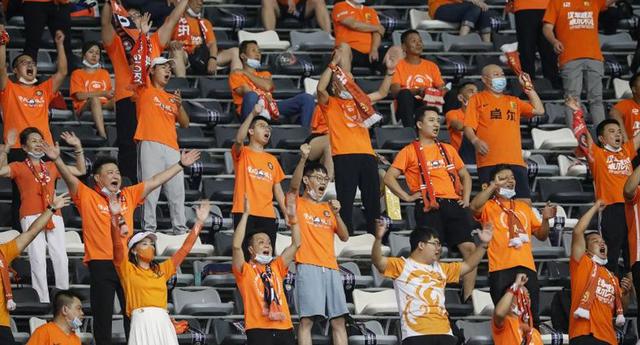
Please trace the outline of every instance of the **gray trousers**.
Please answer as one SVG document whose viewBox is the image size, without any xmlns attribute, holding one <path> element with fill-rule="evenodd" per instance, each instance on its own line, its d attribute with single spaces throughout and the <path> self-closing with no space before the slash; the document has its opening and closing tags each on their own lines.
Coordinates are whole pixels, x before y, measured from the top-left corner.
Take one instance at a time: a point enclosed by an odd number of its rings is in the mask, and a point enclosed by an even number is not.
<svg viewBox="0 0 640 345">
<path fill-rule="evenodd" d="M 150 141 L 142 141 L 138 143 L 138 173 L 139 181 L 145 181 L 149 179 L 180 161 L 180 152 L 166 145 Z M 184 201 L 185 199 L 184 174 L 182 171 L 176 175 L 161 186 L 161 188 L 167 198 L 173 230 L 180 232 L 187 231 Z M 157 226 L 156 223 L 156 207 L 160 194 L 160 187 L 150 192 L 145 199 L 143 206 L 143 231 L 155 231 Z"/>
<path fill-rule="evenodd" d="M 602 98 L 603 86 L 602 82 L 604 75 L 604 66 L 603 62 L 591 59 L 577 59 L 569 62 L 560 68 L 560 75 L 562 79 L 565 97 L 570 95 L 580 100 L 581 91 L 585 88 L 589 112 L 594 125 L 596 125 L 605 119 L 605 112 Z M 572 112 L 568 107 L 565 113 L 566 117 L 566 122 L 571 128 L 572 124 Z"/>
</svg>

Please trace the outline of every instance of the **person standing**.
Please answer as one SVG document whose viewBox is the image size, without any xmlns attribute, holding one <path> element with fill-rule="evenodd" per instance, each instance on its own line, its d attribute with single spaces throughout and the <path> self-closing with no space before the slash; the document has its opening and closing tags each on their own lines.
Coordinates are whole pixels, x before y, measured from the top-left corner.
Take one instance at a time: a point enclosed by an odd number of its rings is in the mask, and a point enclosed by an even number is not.
<svg viewBox="0 0 640 345">
<path fill-rule="evenodd" d="M 22 0 L 22 14 L 24 18 L 24 24 L 25 46 L 22 53 L 31 57 L 36 60 L 41 47 L 45 25 L 47 26 L 52 37 L 57 36 L 60 31 L 63 35 L 63 48 L 68 61 L 64 60 L 67 70 L 72 71 L 75 67 L 75 56 L 72 52 L 71 48 L 71 1 L 65 0 Z"/>
<path fill-rule="evenodd" d="M 495 345 L 511 345 L 515 344 L 534 345 L 543 345 L 540 333 L 533 325 L 533 319 L 531 311 L 531 300 L 526 285 L 528 279 L 526 274 L 522 273 L 518 273 L 514 282 L 505 293 L 495 307 L 492 319 L 492 334 Z"/>
</svg>

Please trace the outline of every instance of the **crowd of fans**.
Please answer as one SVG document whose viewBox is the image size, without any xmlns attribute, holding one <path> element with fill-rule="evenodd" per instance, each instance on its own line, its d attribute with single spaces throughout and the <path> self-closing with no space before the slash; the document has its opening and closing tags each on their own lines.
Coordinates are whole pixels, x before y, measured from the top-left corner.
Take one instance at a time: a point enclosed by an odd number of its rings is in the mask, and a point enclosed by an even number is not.
<svg viewBox="0 0 640 345">
<path fill-rule="evenodd" d="M 90 275 L 90 300 L 95 344 L 111 344 L 115 296 L 121 305 L 128 342 L 135 345 L 177 344 L 176 331 L 167 311 L 167 283 L 193 247 L 210 212 L 210 202 L 200 201 L 192 230 L 186 226 L 184 170 L 200 160 L 199 150 L 181 151 L 176 126 L 189 127 L 190 118 L 182 104 L 181 93 L 164 90 L 173 76 L 217 73 L 220 68 L 229 66 L 229 85 L 240 125 L 230 152 L 234 163 L 232 271 L 244 304 L 244 327 L 249 344 L 312 344 L 311 329 L 319 317 L 329 320 L 333 344 L 347 345 L 347 303 L 334 248 L 334 236 L 345 242 L 354 232 L 352 208 L 359 189 L 368 232 L 375 236 L 370 258 L 377 271 L 393 280 L 400 315 L 402 344 L 457 345 L 445 305 L 445 285 L 461 282 L 463 302 L 471 302 L 479 263 L 487 252 L 490 296 L 495 306 L 491 324 L 494 344 L 541 344 L 538 277 L 532 253 L 532 236 L 543 241 L 549 237 L 550 221 L 556 217 L 556 206 L 548 202 L 540 211 L 532 207 L 529 178 L 522 152 L 520 119 L 544 115 L 544 106 L 534 87 L 536 52 L 541 56 L 543 77 L 564 91 L 567 119 L 579 143 L 577 153 L 587 161 L 595 186 L 595 201 L 573 229 L 570 262 L 571 285 L 570 344 L 617 344 L 615 328 L 624 324 L 624 312 L 634 291 L 640 297 L 639 233 L 640 173 L 636 157 L 640 144 L 640 74 L 629 81 L 634 96 L 615 105 L 606 119 L 602 98 L 603 59 L 598 36 L 598 15 L 613 4 L 608 0 L 514 0 L 507 5 L 514 13 L 521 66 L 517 73 L 524 99 L 508 94 L 504 69 L 491 63 L 482 69 L 481 85 L 462 80 L 453 88 L 446 85 L 436 64 L 423 58 L 423 39 L 418 31 L 408 30 L 401 34 L 401 45 L 386 49 L 380 44 L 385 31 L 375 10 L 360 0 L 337 1 L 329 14 L 325 0 L 262 0 L 261 16 L 264 28 L 272 31 L 281 19 L 315 20 L 320 28 L 335 37 L 335 49 L 319 80 L 315 97 L 305 93 L 275 101 L 273 76 L 262 68 L 260 47 L 256 41 L 242 41 L 237 48 L 219 50 L 211 22 L 203 17 L 203 0 L 171 0 L 159 26 L 153 27 L 152 14 L 137 5 L 110 0 L 101 9 L 101 42 L 85 42 L 79 59 L 70 50 L 70 4 L 65 1 L 24 0 L 25 50 L 11 61 L 12 78 L 7 67 L 7 33 L 0 27 L 0 95 L 4 143 L 0 151 L 0 176 L 13 179 L 15 223 L 23 233 L 0 247 L 0 344 L 14 344 L 8 316 L 15 306 L 9 272 L 10 263 L 26 248 L 31 265 L 31 282 L 42 303 L 53 303 L 54 319 L 34 332 L 28 344 L 80 344 L 77 332 L 84 320 L 80 298 L 70 290 L 62 208 L 73 202 L 81 217 L 85 259 Z M 81 140 L 71 131 L 53 139 L 49 125 L 49 109 L 69 73 L 74 115 L 91 112 L 97 136 L 106 138 L 103 110 L 115 110 L 118 157 L 98 156 L 88 172 Z M 394 99 L 395 114 L 404 127 L 415 129 L 416 139 L 400 150 L 386 171 L 378 170 L 383 158 L 371 146 L 370 128 L 383 118 L 373 105 L 389 96 Z M 409 257 L 384 257 L 381 243 L 387 240 L 388 223 L 382 215 L 380 199 L 384 187 L 415 208 L 416 229 L 411 232 Z M 484 42 L 492 41 L 491 20 L 485 1 L 429 0 L 429 15 L 435 19 L 459 24 L 461 37 L 476 29 Z M 282 117 L 297 121 L 313 133 L 300 148 L 300 157 L 287 191 L 281 186 L 285 176 L 277 157 L 266 151 L 273 125 Z M 161 190 L 167 198 L 173 234 L 189 233 L 180 249 L 164 262 L 155 259 L 156 210 Z M 56 71 L 44 83 L 38 80 L 37 56 L 45 24 L 51 32 L 57 53 Z M 292 262 L 296 264 L 296 302 L 300 320 L 295 334 L 283 283 Z M 367 94 L 355 82 L 350 70 L 361 66 L 383 76 L 378 89 Z M 291 232 L 292 243 L 274 256 L 278 224 L 274 201 Z M 51 301 L 46 271 L 47 251 L 53 264 L 57 293 Z M 464 164 L 476 164 L 482 188 L 472 198 L 472 178 Z M 463 261 L 440 263 L 443 245 L 460 253 Z M 65 141 L 75 156 L 74 164 L 64 163 L 57 140 Z M 583 89 L 597 139 L 592 138 L 580 100 Z M 445 94 L 452 92 L 461 107 L 442 113 Z M 99 59 L 104 48 L 113 66 L 115 84 Z M 142 231 L 134 232 L 134 209 L 142 205 Z M 451 144 L 438 140 L 444 121 L 451 134 Z M 69 194 L 55 195 L 56 180 L 65 182 Z M 334 185 L 337 199 L 326 200 L 325 194 Z M 594 215 L 598 215 L 598 230 L 588 230 Z M 403 174 L 407 189 L 398 181 Z"/>
</svg>

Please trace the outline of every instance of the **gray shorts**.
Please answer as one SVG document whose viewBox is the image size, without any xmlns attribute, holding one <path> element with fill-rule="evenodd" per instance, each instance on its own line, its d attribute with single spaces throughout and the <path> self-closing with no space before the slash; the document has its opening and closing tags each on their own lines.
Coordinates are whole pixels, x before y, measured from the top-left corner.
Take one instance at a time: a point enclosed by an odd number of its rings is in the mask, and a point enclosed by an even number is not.
<svg viewBox="0 0 640 345">
<path fill-rule="evenodd" d="M 295 280 L 297 310 L 300 317 L 306 317 L 321 316 L 328 319 L 335 318 L 349 313 L 348 312 L 341 274 L 338 270 L 306 264 L 298 264 L 296 270 L 296 282 Z"/>
</svg>

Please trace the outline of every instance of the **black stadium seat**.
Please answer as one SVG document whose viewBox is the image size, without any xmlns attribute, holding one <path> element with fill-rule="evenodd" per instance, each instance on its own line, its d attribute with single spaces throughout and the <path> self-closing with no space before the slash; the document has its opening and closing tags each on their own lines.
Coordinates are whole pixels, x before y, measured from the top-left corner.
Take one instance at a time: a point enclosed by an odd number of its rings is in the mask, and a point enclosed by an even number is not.
<svg viewBox="0 0 640 345">
<path fill-rule="evenodd" d="M 416 136 L 415 130 L 413 128 L 401 127 L 375 127 L 374 131 L 376 139 L 377 148 L 384 149 L 390 149 L 397 150 L 401 149 L 408 144 L 413 140 L 415 140 Z"/>
<path fill-rule="evenodd" d="M 302 145 L 309 134 L 309 130 L 307 128 L 299 126 L 288 126 L 286 127 L 276 126 L 272 128 L 270 142 L 270 146 L 274 148 L 292 149 L 296 150 Z"/>
<path fill-rule="evenodd" d="M 546 179 L 540 179 L 538 183 L 541 201 L 550 201 L 558 203 L 589 203 L 593 201 L 594 197 L 593 193 L 583 191 L 583 188 L 579 180 L 575 179 L 564 179 L 560 180 Z"/>
</svg>

